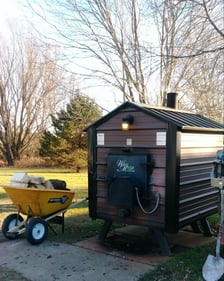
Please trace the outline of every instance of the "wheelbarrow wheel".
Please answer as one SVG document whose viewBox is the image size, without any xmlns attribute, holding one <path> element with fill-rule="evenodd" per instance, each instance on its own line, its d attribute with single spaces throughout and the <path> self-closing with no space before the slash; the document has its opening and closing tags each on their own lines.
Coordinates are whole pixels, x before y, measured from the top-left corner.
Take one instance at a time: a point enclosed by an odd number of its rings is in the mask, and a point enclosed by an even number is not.
<svg viewBox="0 0 224 281">
<path fill-rule="evenodd" d="M 35 245 L 42 243 L 47 237 L 48 233 L 48 226 L 45 220 L 40 218 L 32 218 L 28 224 L 27 224 L 25 232 L 26 239 L 32 244 Z"/>
<path fill-rule="evenodd" d="M 24 220 L 22 216 L 17 214 L 18 213 L 14 213 L 7 216 L 4 220 L 2 226 L 2 232 L 4 236 L 8 239 L 15 239 L 19 237 L 19 234 L 16 232 L 10 233 L 9 230 L 16 226 L 19 226 L 23 221 Z"/>
</svg>

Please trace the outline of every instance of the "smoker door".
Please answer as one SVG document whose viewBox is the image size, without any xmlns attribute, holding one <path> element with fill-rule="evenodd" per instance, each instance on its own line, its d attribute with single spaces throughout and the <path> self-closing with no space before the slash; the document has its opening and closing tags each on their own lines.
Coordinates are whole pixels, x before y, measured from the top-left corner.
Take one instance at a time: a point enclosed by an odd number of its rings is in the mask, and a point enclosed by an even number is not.
<svg viewBox="0 0 224 281">
<path fill-rule="evenodd" d="M 153 163 L 149 154 L 137 154 L 129 153 L 127 154 L 108 154 L 107 165 L 108 191 L 108 202 L 115 205 L 126 206 L 132 206 L 137 204 L 136 193 L 136 188 L 138 189 L 138 193 L 141 199 L 149 199 L 151 195 L 151 176 Z"/>
</svg>

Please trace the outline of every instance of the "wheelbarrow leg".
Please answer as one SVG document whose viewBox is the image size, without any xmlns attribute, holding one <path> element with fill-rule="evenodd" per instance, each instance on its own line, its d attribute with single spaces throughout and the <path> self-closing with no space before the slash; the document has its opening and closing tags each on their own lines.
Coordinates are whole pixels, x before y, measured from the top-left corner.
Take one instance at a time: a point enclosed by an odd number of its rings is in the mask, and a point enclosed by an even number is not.
<svg viewBox="0 0 224 281">
<path fill-rule="evenodd" d="M 62 233 L 64 233 L 64 225 L 65 227 L 64 222 L 64 218 L 65 212 L 63 212 L 62 215 Z"/>
<path fill-rule="evenodd" d="M 48 226 L 52 231 L 56 236 L 57 234 L 57 233 L 54 229 L 50 224 L 49 221 L 47 224 Z"/>
<path fill-rule="evenodd" d="M 46 221 L 48 221 L 48 225 L 52 231 L 56 234 L 57 234 L 56 232 L 50 224 L 50 222 L 57 224 L 60 224 L 62 227 L 62 233 L 64 233 L 65 227 L 64 219 L 65 217 L 65 212 L 67 211 L 61 213 L 63 214 L 60 217 L 59 215 L 54 217 L 49 220 Z"/>
</svg>

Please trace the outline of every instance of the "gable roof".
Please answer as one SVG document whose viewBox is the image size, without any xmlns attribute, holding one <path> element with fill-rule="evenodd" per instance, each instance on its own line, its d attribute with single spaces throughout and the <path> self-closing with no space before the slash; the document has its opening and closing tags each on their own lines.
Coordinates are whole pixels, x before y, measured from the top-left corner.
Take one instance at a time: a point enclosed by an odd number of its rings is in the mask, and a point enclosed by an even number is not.
<svg viewBox="0 0 224 281">
<path fill-rule="evenodd" d="M 96 126 L 100 125 L 113 116 L 118 112 L 129 107 L 134 108 L 138 110 L 143 111 L 147 114 L 166 122 L 176 125 L 179 129 L 184 130 L 193 130 L 204 131 L 204 130 L 208 131 L 212 130 L 224 133 L 224 124 L 219 123 L 215 121 L 198 114 L 166 107 L 160 107 L 152 106 L 145 104 L 134 103 L 128 101 L 123 103 L 119 106 L 103 117 L 85 129 L 86 131 L 90 127 L 95 125 Z"/>
</svg>

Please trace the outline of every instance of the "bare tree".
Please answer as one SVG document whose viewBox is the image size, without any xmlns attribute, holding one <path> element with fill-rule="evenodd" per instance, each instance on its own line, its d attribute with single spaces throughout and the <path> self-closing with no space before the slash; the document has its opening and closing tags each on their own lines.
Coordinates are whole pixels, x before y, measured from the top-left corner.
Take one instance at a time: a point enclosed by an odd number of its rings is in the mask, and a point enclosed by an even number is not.
<svg viewBox="0 0 224 281">
<path fill-rule="evenodd" d="M 204 11 L 204 16 L 201 17 L 203 17 L 209 22 L 213 29 L 220 37 L 220 38 L 224 38 L 224 25 L 223 21 L 224 5 L 222 0 L 200 0 L 196 1 L 192 0 L 194 2 L 199 6 L 203 6 L 202 7 Z M 224 49 L 223 45 L 219 45 L 221 46 L 216 46 L 216 48 L 219 47 L 220 49 Z"/>
<path fill-rule="evenodd" d="M 215 53 L 222 50 L 220 39 L 217 46 L 217 34 L 212 34 L 213 27 L 210 23 L 206 14 L 204 14 L 204 5 L 199 5 L 193 1 L 178 1 L 172 0 L 166 1 L 160 0 L 162 1 L 151 1 L 151 7 L 156 25 L 158 29 L 160 46 L 160 96 L 161 104 L 165 104 L 166 94 L 169 90 L 179 91 L 182 86 L 181 82 L 188 71 L 192 68 L 196 61 L 201 61 L 197 57 L 208 54 Z M 217 9 L 219 6 L 212 6 Z"/>
<path fill-rule="evenodd" d="M 40 47 L 36 41 L 32 38 L 26 39 L 22 38 L 13 31 L 10 43 L 1 39 L 0 56 L 0 141 L 2 144 L 0 148 L 7 161 L 8 165 L 14 165 L 14 161 L 17 159 L 30 148 L 32 141 L 37 141 L 45 128 L 50 114 L 54 112 L 59 99 L 58 93 L 59 93 L 60 82 L 62 79 L 62 72 L 57 66 L 57 52 L 50 46 Z"/>
<path fill-rule="evenodd" d="M 121 92 L 123 96 L 123 100 L 137 101 L 145 103 L 150 101 L 149 94 L 147 91 L 147 84 L 154 70 L 149 55 L 150 43 L 145 40 L 144 34 L 146 29 L 149 29 L 150 24 L 146 17 L 141 16 L 147 8 L 145 1 L 127 0 L 122 1 L 118 0 L 86 0 L 80 1 L 62 0 L 56 0 L 49 5 L 49 1 L 43 1 L 27 0 L 29 7 L 45 21 L 49 22 L 57 29 L 57 35 L 61 35 L 59 44 L 73 48 L 73 55 L 72 60 L 78 64 L 82 59 L 82 61 L 79 65 L 79 75 L 82 74 L 89 79 L 94 79 L 94 81 L 100 81 L 104 84 L 110 85 Z M 47 10 L 49 10 L 50 16 L 46 16 Z M 51 15 L 55 16 L 53 22 Z"/>
<path fill-rule="evenodd" d="M 195 63 L 193 67 L 186 74 L 181 83 L 182 85 L 182 90 L 187 92 L 187 96 L 183 98 L 182 103 L 182 107 L 197 112 L 215 120 L 219 122 L 223 122 L 224 100 L 224 88 L 223 84 L 224 78 L 224 59 L 219 57 L 221 56 L 217 53 L 212 55 L 210 54 L 204 55 L 200 57 L 200 61 L 195 58 Z"/>
<path fill-rule="evenodd" d="M 194 13 L 195 22 L 195 26 L 192 33 L 197 39 L 195 43 L 195 51 L 187 58 L 190 58 L 191 66 L 187 71 L 180 84 L 183 90 L 188 93 L 187 96 L 189 107 L 193 110 L 220 122 L 224 122 L 224 87 L 223 83 L 224 79 L 224 20 L 223 16 L 224 12 L 224 5 L 223 1 L 217 0 L 200 0 L 196 1 L 192 0 L 191 2 L 197 12 Z M 181 58 L 181 60 L 185 60 L 186 56 Z M 197 27 L 201 27 L 199 31 Z M 200 34 L 200 37 L 195 35 Z"/>
<path fill-rule="evenodd" d="M 224 58 L 223 53 L 224 49 L 223 44 L 224 43 L 223 36 L 223 3 L 217 0 L 185 1 L 178 1 L 172 0 L 164 1 L 151 1 L 151 8 L 160 37 L 160 104 L 165 105 L 167 92 L 174 91 L 182 93 L 181 102 L 181 106 L 201 113 L 207 116 L 220 121 L 223 109 L 223 103 L 222 99 L 223 95 L 223 72 Z"/>
<path fill-rule="evenodd" d="M 161 105 L 165 105 L 167 92 L 172 91 L 178 91 L 178 86 L 189 66 L 189 58 L 182 62 L 178 61 L 178 56 L 186 54 L 186 48 L 189 41 L 192 44 L 191 36 L 192 26 L 194 22 L 192 18 L 193 9 L 191 5 L 187 5 L 183 0 L 183 2 L 172 0 L 167 1 L 159 0 L 151 1 L 150 7 L 156 25 L 158 30 L 159 38 L 158 46 L 160 46 L 157 55 L 160 60 L 160 65 L 159 69 L 160 75 L 160 90 L 158 103 Z M 191 46 L 190 52 L 194 52 L 194 46 Z"/>
<path fill-rule="evenodd" d="M 208 71 L 205 76 L 213 81 L 207 81 L 208 85 L 219 85 L 219 88 L 210 88 L 210 94 L 219 95 L 223 91 L 218 80 L 221 75 L 216 76 L 212 74 L 222 71 L 221 63 L 216 63 L 217 56 L 222 57 L 223 47 L 223 4 L 221 0 L 133 0 L 56 0 L 52 2 L 45 0 L 27 0 L 29 7 L 46 23 L 51 24 L 52 30 L 56 30 L 57 38 L 52 36 L 60 45 L 73 49 L 71 58 L 79 67 L 76 74 L 82 74 L 88 79 L 94 81 L 100 81 L 117 89 L 123 94 L 123 100 L 139 101 L 145 103 L 152 103 L 153 96 L 150 91 L 152 81 L 156 77 L 152 75 L 158 70 L 160 74 L 159 85 L 159 105 L 165 105 L 167 92 L 176 91 L 182 93 L 181 102 L 191 101 L 190 93 L 204 91 L 199 89 L 203 82 L 203 75 L 200 76 L 201 82 L 194 84 L 194 75 L 199 69 Z M 152 26 L 157 28 L 158 39 L 157 44 L 154 43 L 157 37 Z M 197 105 L 193 100 L 189 107 L 196 109 Z M 210 95 L 202 95 L 205 103 Z M 219 98 L 212 99 L 218 102 Z M 47 35 L 47 40 L 51 36 Z"/>
</svg>

